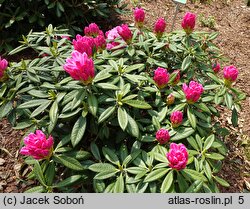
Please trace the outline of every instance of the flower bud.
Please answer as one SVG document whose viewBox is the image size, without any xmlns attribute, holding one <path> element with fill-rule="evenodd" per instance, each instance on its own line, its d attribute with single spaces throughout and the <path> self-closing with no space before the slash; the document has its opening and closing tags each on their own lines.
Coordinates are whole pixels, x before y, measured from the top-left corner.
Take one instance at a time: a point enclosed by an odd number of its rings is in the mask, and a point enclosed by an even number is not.
<svg viewBox="0 0 250 209">
<path fill-rule="evenodd" d="M 118 33 L 127 44 L 129 44 L 131 42 L 132 38 L 132 33 L 127 24 L 122 24 L 121 26 L 117 28 Z"/>
<path fill-rule="evenodd" d="M 46 135 L 40 130 L 36 130 L 36 133 L 31 133 L 26 137 L 24 139 L 24 143 L 25 145 L 22 149 L 21 147 L 20 153 L 24 155 L 32 156 L 34 159 L 38 160 L 48 158 L 51 156 L 53 149 L 53 147 L 54 141 L 52 136 L 49 136 L 47 140 L 46 137 Z"/>
<path fill-rule="evenodd" d="M 90 57 L 92 56 L 94 45 L 94 41 L 92 37 L 82 36 L 78 34 L 77 36 L 76 34 L 76 40 L 75 38 L 72 42 L 75 50 L 76 50 L 81 53 L 85 53 L 84 52 Z"/>
<path fill-rule="evenodd" d="M 156 139 L 160 144 L 164 144 L 169 141 L 170 137 L 168 130 L 162 128 L 158 130 L 156 134 Z"/>
<path fill-rule="evenodd" d="M 172 112 L 172 113 L 170 117 L 170 120 L 173 128 L 175 128 L 181 125 L 181 124 L 183 120 L 183 113 L 180 111 L 176 111 Z"/>
<path fill-rule="evenodd" d="M 188 160 L 188 155 L 187 148 L 182 144 L 171 143 L 170 145 L 170 149 L 166 156 L 169 162 L 169 167 L 173 168 L 171 169 L 181 170 L 185 168 L 187 164 Z"/>
<path fill-rule="evenodd" d="M 8 65 L 8 61 L 6 59 L 2 59 L 0 55 L 0 79 L 2 79 L 4 77 L 5 71 L 6 70 Z"/>
<path fill-rule="evenodd" d="M 156 22 L 154 26 L 154 32 L 156 33 L 157 37 L 161 37 L 163 34 L 165 30 L 166 26 L 166 20 L 165 22 L 164 18 L 159 18 Z"/>
<path fill-rule="evenodd" d="M 220 69 L 220 64 L 218 63 L 214 63 L 212 67 L 212 68 L 214 72 L 214 73 L 218 73 Z"/>
<path fill-rule="evenodd" d="M 134 11 L 134 19 L 137 26 L 137 27 L 141 28 L 143 26 L 145 18 L 145 13 L 143 9 L 141 8 L 135 8 Z"/>
<path fill-rule="evenodd" d="M 182 27 L 185 31 L 188 34 L 192 33 L 193 29 L 194 30 L 196 18 L 196 15 L 192 13 L 188 12 L 187 12 L 183 18 L 182 23 Z"/>
<path fill-rule="evenodd" d="M 89 58 L 85 52 L 83 54 L 77 51 L 73 51 L 72 53 L 72 57 L 66 59 L 66 63 L 63 67 L 66 72 L 69 73 L 72 78 L 76 80 L 79 80 L 85 85 L 91 84 L 95 75 L 93 59 Z"/>
<path fill-rule="evenodd" d="M 92 22 L 89 26 L 84 28 L 84 34 L 87 36 L 93 37 L 97 37 L 99 34 L 100 29 L 99 28 L 97 24 L 93 23 Z"/>
<path fill-rule="evenodd" d="M 199 82 L 191 81 L 188 86 L 185 84 L 183 84 L 182 88 L 184 93 L 186 97 L 187 103 L 192 104 L 193 104 L 198 101 L 200 97 L 204 90 L 202 84 L 197 83 Z"/>
<path fill-rule="evenodd" d="M 235 67 L 231 65 L 232 66 L 228 66 L 224 67 L 223 72 L 224 77 L 225 81 L 224 82 L 226 86 L 231 86 L 232 83 L 236 80 L 238 75 L 238 71 Z"/>
<path fill-rule="evenodd" d="M 168 95 L 166 101 L 167 105 L 171 105 L 174 104 L 175 100 L 175 98 L 173 94 L 172 93 Z"/>
<path fill-rule="evenodd" d="M 169 74 L 166 69 L 158 67 L 154 72 L 154 78 L 153 78 L 155 82 L 158 87 L 158 88 L 162 89 L 162 88 L 166 87 L 167 84 L 169 80 Z"/>
</svg>

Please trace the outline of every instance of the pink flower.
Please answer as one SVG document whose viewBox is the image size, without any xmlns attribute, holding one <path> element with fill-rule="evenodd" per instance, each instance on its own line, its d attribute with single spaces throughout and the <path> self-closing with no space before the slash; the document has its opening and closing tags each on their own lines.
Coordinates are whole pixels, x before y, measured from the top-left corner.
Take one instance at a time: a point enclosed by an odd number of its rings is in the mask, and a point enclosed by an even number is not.
<svg viewBox="0 0 250 209">
<path fill-rule="evenodd" d="M 24 155 L 32 156 L 36 160 L 48 158 L 52 155 L 54 141 L 52 136 L 49 136 L 48 140 L 47 138 L 46 140 L 46 135 L 40 130 L 36 130 L 36 133 L 31 133 L 26 137 L 24 139 L 24 143 L 25 145 L 22 149 L 21 147 L 20 153 Z"/>
<path fill-rule="evenodd" d="M 78 34 L 77 36 L 76 34 L 76 41 L 75 38 L 72 42 L 75 50 L 76 50 L 81 53 L 85 53 L 84 52 L 90 57 L 92 56 L 94 44 L 93 38 L 85 36 L 82 36 Z"/>
<path fill-rule="evenodd" d="M 72 53 L 72 57 L 66 59 L 66 63 L 63 67 L 66 72 L 69 73 L 72 78 L 76 80 L 80 80 L 84 85 L 88 85 L 88 84 L 92 83 L 93 79 L 95 75 L 93 59 L 87 57 L 89 56 L 84 52 L 83 54 L 79 52 L 74 50 Z"/>
<path fill-rule="evenodd" d="M 170 117 L 170 120 L 173 128 L 175 128 L 181 125 L 181 124 L 183 120 L 183 113 L 180 111 L 176 111 L 172 112 L 172 113 Z"/>
<path fill-rule="evenodd" d="M 160 129 L 156 132 L 156 137 L 157 141 L 161 144 L 164 144 L 169 141 L 170 137 L 168 130 L 162 128 Z"/>
<path fill-rule="evenodd" d="M 5 70 L 6 70 L 8 65 L 8 61 L 6 59 L 2 59 L 0 55 L 0 77 L 1 79 L 4 75 Z"/>
<path fill-rule="evenodd" d="M 157 37 L 161 37 L 163 34 L 165 30 L 166 26 L 166 20 L 165 22 L 164 18 L 159 18 L 156 22 L 154 26 L 154 32 L 156 33 Z"/>
<path fill-rule="evenodd" d="M 182 87 L 183 91 L 184 92 L 188 103 L 191 104 L 192 104 L 198 101 L 200 97 L 204 90 L 202 84 L 197 83 L 199 82 L 192 81 L 189 83 L 189 87 L 184 83 Z"/>
<path fill-rule="evenodd" d="M 170 149 L 166 156 L 169 162 L 169 167 L 173 168 L 171 169 L 181 170 L 185 168 L 187 164 L 188 158 L 188 153 L 186 147 L 182 144 L 177 145 L 176 143 L 171 143 L 170 145 Z"/>
<path fill-rule="evenodd" d="M 172 93 L 168 95 L 166 101 L 167 105 L 171 105 L 175 102 L 175 98 L 173 94 Z"/>
<path fill-rule="evenodd" d="M 114 41 L 119 38 L 120 38 L 120 36 L 118 32 L 118 28 L 120 28 L 120 26 L 118 26 L 106 32 L 105 34 L 107 38 L 108 43 L 107 44 L 106 48 L 109 50 L 110 50 L 116 46 L 117 46 L 121 43 L 117 42 Z"/>
<path fill-rule="evenodd" d="M 136 24 L 139 28 L 142 27 L 145 19 L 145 13 L 143 9 L 141 8 L 136 7 L 134 10 L 134 19 Z"/>
<path fill-rule="evenodd" d="M 214 63 L 212 67 L 212 68 L 214 72 L 214 73 L 218 73 L 220 69 L 220 64 L 218 63 Z"/>
<path fill-rule="evenodd" d="M 225 85 L 227 86 L 231 86 L 232 82 L 233 82 L 237 79 L 238 73 L 238 69 L 237 71 L 236 67 L 231 65 L 232 66 L 228 66 L 224 67 L 223 72 L 225 81 Z"/>
<path fill-rule="evenodd" d="M 94 38 L 94 43 L 96 50 L 97 51 L 101 51 L 106 48 L 106 40 L 104 36 L 104 34 L 99 34 L 98 36 Z"/>
<path fill-rule="evenodd" d="M 132 37 L 132 33 L 127 24 L 122 24 L 121 26 L 117 28 L 118 34 L 122 37 L 124 41 L 128 44 L 131 42 Z"/>
<path fill-rule="evenodd" d="M 93 37 L 97 37 L 99 34 L 100 29 L 99 28 L 97 25 L 98 24 L 93 23 L 92 22 L 89 26 L 84 28 L 84 34 L 87 36 Z"/>
<path fill-rule="evenodd" d="M 153 78 L 155 82 L 160 89 L 165 87 L 167 84 L 169 80 L 169 74 L 166 69 L 159 67 L 154 71 L 154 78 Z"/>
<path fill-rule="evenodd" d="M 187 12 L 183 18 L 182 23 L 182 27 L 185 31 L 188 34 L 192 33 L 193 29 L 194 30 L 196 18 L 196 15 L 192 13 L 188 12 Z"/>
<path fill-rule="evenodd" d="M 176 70 L 171 74 L 176 74 L 175 78 L 172 83 L 173 85 L 177 85 L 179 83 L 180 79 L 180 70 Z"/>
</svg>

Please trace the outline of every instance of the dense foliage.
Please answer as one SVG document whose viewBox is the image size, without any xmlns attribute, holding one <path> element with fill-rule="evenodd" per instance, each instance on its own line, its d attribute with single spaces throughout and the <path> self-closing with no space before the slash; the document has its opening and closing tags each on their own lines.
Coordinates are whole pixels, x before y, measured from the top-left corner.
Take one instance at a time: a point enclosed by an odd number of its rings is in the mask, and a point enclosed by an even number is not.
<svg viewBox="0 0 250 209">
<path fill-rule="evenodd" d="M 219 122 L 215 122 L 215 118 L 219 116 L 218 105 L 232 110 L 232 124 L 237 127 L 237 113 L 240 109 L 240 102 L 246 96 L 232 85 L 238 74 L 237 69 L 231 65 L 224 68 L 224 81 L 220 74 L 221 53 L 213 41 L 219 33 L 194 32 L 195 15 L 188 13 L 182 23 L 183 31 L 164 32 L 166 25 L 163 19 L 157 20 L 153 32 L 146 30 L 143 26 L 145 15 L 143 10 L 135 9 L 136 27 L 119 26 L 106 33 L 107 50 L 101 41 L 104 35 L 94 23 L 85 30 L 86 36 L 79 36 L 71 42 L 66 36 L 66 32 L 49 26 L 44 32 L 32 32 L 24 39 L 23 44 L 10 53 L 12 54 L 30 46 L 37 52 L 37 58 L 9 64 L 1 81 L 0 100 L 0 118 L 7 117 L 16 129 L 26 129 L 27 133 L 21 153 L 28 156 L 25 161 L 35 167 L 29 177 L 38 179 L 41 185 L 33 188 L 28 192 L 49 192 L 53 191 L 76 192 L 218 192 L 217 182 L 224 186 L 230 186 L 226 181 L 217 176 L 227 151 L 222 139 L 229 133 L 227 129 L 221 127 Z"/>
<path fill-rule="evenodd" d="M 70 29 L 71 35 L 76 31 L 80 31 L 87 22 L 97 17 L 108 17 L 111 11 L 121 13 L 126 6 L 122 0 L 98 0 L 94 1 L 90 0 L 62 0 L 58 1 L 40 0 L 0 0 L 0 52 L 9 51 L 13 47 L 14 41 L 17 45 L 19 39 L 23 34 L 27 34 L 31 30 L 42 30 L 47 25 L 52 24 L 55 26 L 62 26 Z"/>
</svg>

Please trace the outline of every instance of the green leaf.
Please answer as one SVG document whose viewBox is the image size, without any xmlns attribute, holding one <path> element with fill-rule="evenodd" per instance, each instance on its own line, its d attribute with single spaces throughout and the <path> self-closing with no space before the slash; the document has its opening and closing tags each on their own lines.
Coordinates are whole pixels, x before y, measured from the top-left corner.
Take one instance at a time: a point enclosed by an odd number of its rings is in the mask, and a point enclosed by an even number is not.
<svg viewBox="0 0 250 209">
<path fill-rule="evenodd" d="M 119 177 L 118 177 L 116 182 L 114 186 L 114 193 L 123 193 L 124 191 L 124 181 L 122 173 L 121 173 Z"/>
<path fill-rule="evenodd" d="M 238 114 L 236 108 L 234 107 L 232 111 L 232 115 L 231 120 L 234 127 L 237 127 L 238 125 Z"/>
<path fill-rule="evenodd" d="M 54 124 L 56 123 L 58 116 L 58 105 L 57 101 L 54 101 L 54 102 L 51 107 L 50 110 L 49 114 L 50 118 L 50 122 Z"/>
<path fill-rule="evenodd" d="M 150 109 L 152 108 L 149 104 L 144 101 L 138 100 L 127 100 L 123 102 L 133 107 L 139 108 L 142 109 Z"/>
<path fill-rule="evenodd" d="M 64 165 L 65 166 L 73 170 L 80 171 L 84 170 L 84 168 L 80 163 L 79 161 L 71 157 L 70 157 L 63 155 L 55 155 L 52 157 L 54 157 L 56 161 L 58 161 Z"/>
<path fill-rule="evenodd" d="M 198 152 L 199 148 L 197 144 L 195 139 L 191 136 L 192 137 L 188 137 L 187 140 L 192 147 L 196 150 L 197 150 Z"/>
<path fill-rule="evenodd" d="M 95 172 L 100 172 L 98 173 L 102 172 L 106 172 L 110 171 L 108 172 L 114 172 L 118 170 L 111 164 L 107 163 L 94 163 L 96 164 L 92 164 L 91 167 L 90 165 L 88 169 Z"/>
<path fill-rule="evenodd" d="M 55 164 L 53 161 L 49 163 L 44 174 L 45 178 L 46 181 L 48 186 L 51 186 L 54 180 L 55 174 Z"/>
<path fill-rule="evenodd" d="M 115 176 L 118 171 L 119 173 L 119 170 L 115 170 L 117 171 L 107 171 L 98 173 L 94 178 L 94 179 L 99 180 L 101 180 L 109 178 Z"/>
<path fill-rule="evenodd" d="M 212 178 L 212 173 L 211 168 L 208 162 L 206 161 L 204 161 L 204 170 L 206 175 L 209 180 L 213 179 Z"/>
<path fill-rule="evenodd" d="M 194 130 L 195 128 L 196 130 L 197 120 L 194 114 L 192 109 L 189 107 L 187 109 L 187 113 L 188 119 L 190 123 Z"/>
<path fill-rule="evenodd" d="M 109 73 L 109 70 L 103 70 L 99 72 L 95 77 L 93 81 L 94 83 L 95 81 L 95 83 L 99 81 L 104 80 L 112 76 L 113 75 Z"/>
<path fill-rule="evenodd" d="M 109 63 L 117 72 L 119 68 L 117 64 L 114 60 L 110 59 L 112 60 L 108 60 Z"/>
<path fill-rule="evenodd" d="M 218 153 L 213 153 L 209 154 L 207 153 L 205 154 L 206 158 L 208 158 L 216 160 L 223 160 L 224 158 L 224 156 Z"/>
<path fill-rule="evenodd" d="M 50 105 L 52 101 L 51 100 L 47 100 L 47 102 L 45 102 L 38 107 L 31 113 L 30 118 L 34 118 L 35 117 L 41 113 Z"/>
<path fill-rule="evenodd" d="M 189 169 L 185 168 L 187 169 L 182 170 L 181 172 L 185 174 L 194 180 L 196 180 L 207 181 L 206 177 L 199 172 L 195 170 Z"/>
<path fill-rule="evenodd" d="M 44 186 L 36 186 L 34 187 L 33 187 L 25 191 L 24 193 L 41 193 L 46 191 Z"/>
<path fill-rule="evenodd" d="M 43 104 L 49 100 L 45 99 L 38 99 L 36 100 L 31 100 L 27 102 L 23 103 L 16 108 L 21 109 L 28 109 L 32 107 L 41 106 L 39 105 Z"/>
<path fill-rule="evenodd" d="M 188 57 L 185 57 L 182 63 L 181 70 L 184 71 L 187 69 L 188 69 L 189 65 L 190 67 L 191 61 L 192 61 L 190 56 L 186 56 Z"/>
<path fill-rule="evenodd" d="M 93 186 L 96 193 L 103 193 L 105 189 L 105 185 L 104 181 L 100 180 L 93 179 Z"/>
<path fill-rule="evenodd" d="M 178 185 L 180 189 L 180 192 L 183 193 L 188 189 L 188 184 L 183 176 L 178 172 L 177 175 L 177 179 Z"/>
<path fill-rule="evenodd" d="M 96 116 L 97 111 L 98 107 L 98 103 L 97 99 L 93 94 L 89 94 L 88 97 L 87 102 L 88 100 L 88 106 L 90 111 L 92 115 Z"/>
<path fill-rule="evenodd" d="M 145 64 L 133 64 L 135 65 L 131 65 L 126 68 L 125 71 L 126 72 L 128 73 L 138 69 L 140 69 L 144 68 Z"/>
<path fill-rule="evenodd" d="M 173 179 L 174 181 L 173 176 L 173 170 L 171 170 L 167 175 L 164 180 L 161 186 L 161 193 L 167 193 L 170 188 L 174 182 Z"/>
<path fill-rule="evenodd" d="M 80 142 L 85 132 L 86 128 L 86 118 L 81 116 L 80 116 L 74 125 L 74 126 L 71 133 L 71 142 L 74 148 L 79 142 Z"/>
<path fill-rule="evenodd" d="M 121 107 L 118 107 L 118 120 L 119 124 L 123 131 L 124 130 L 125 130 L 127 126 L 128 122 L 128 118 L 127 113 L 125 109 Z"/>
<path fill-rule="evenodd" d="M 111 114 L 115 111 L 116 107 L 114 106 L 112 106 L 108 108 L 99 116 L 98 121 L 98 123 L 102 123 L 104 121 L 111 115 L 113 115 Z"/>
<path fill-rule="evenodd" d="M 9 113 L 12 109 L 13 107 L 12 106 L 12 102 L 10 101 L 4 105 L 0 107 L 0 118 L 2 118 L 9 114 Z"/>
<path fill-rule="evenodd" d="M 14 129 L 18 129 L 16 130 L 23 129 L 24 129 L 29 127 L 34 124 L 33 123 L 31 120 L 27 120 L 19 123 L 14 127 L 12 128 Z"/>
<path fill-rule="evenodd" d="M 95 159 L 100 160 L 101 160 L 101 158 L 99 150 L 97 145 L 93 142 L 91 142 L 90 146 L 92 154 L 94 155 Z"/>
<path fill-rule="evenodd" d="M 117 165 L 121 164 L 119 162 L 119 160 L 117 156 L 114 151 L 106 147 L 104 147 L 102 148 L 103 154 L 107 160 L 116 165 Z"/>
<path fill-rule="evenodd" d="M 36 160 L 34 165 L 34 169 L 33 170 L 36 176 L 36 177 L 42 185 L 46 187 L 46 184 L 45 177 L 44 177 L 42 169 L 38 161 Z"/>
<path fill-rule="evenodd" d="M 109 83 L 99 83 L 94 85 L 96 86 L 96 87 L 104 89 L 117 90 L 119 90 L 119 86 L 118 88 L 116 85 Z"/>
<path fill-rule="evenodd" d="M 224 96 L 226 105 L 229 109 L 231 109 L 233 102 L 233 100 L 232 95 L 227 92 Z"/>
<path fill-rule="evenodd" d="M 210 135 L 209 138 L 208 136 L 204 143 L 204 150 L 208 150 L 212 145 L 215 139 L 215 136 L 214 135 Z"/>
<path fill-rule="evenodd" d="M 80 175 L 75 175 L 71 176 L 67 178 L 55 185 L 55 187 L 60 188 L 60 187 L 64 187 L 68 186 L 72 184 L 80 179 L 81 179 L 82 176 Z"/>
<path fill-rule="evenodd" d="M 165 175 L 170 169 L 169 167 L 169 169 L 165 168 L 159 168 L 161 169 L 154 170 L 149 173 L 144 180 L 144 182 L 151 182 L 159 179 Z"/>
<path fill-rule="evenodd" d="M 213 176 L 216 181 L 221 185 L 225 187 L 229 187 L 230 185 L 227 181 L 217 176 Z"/>
<path fill-rule="evenodd" d="M 203 185 L 203 182 L 199 180 L 196 180 L 188 189 L 186 192 L 187 193 L 198 193 L 201 189 Z"/>
<path fill-rule="evenodd" d="M 128 122 L 127 129 L 130 134 L 137 138 L 139 138 L 140 132 L 139 133 L 139 128 L 135 120 L 128 114 Z"/>
<path fill-rule="evenodd" d="M 190 128 L 178 128 L 177 130 L 176 128 L 176 133 L 173 137 L 172 136 L 170 140 L 173 141 L 175 141 L 187 138 L 188 137 L 194 133 L 195 131 L 194 129 Z"/>
</svg>

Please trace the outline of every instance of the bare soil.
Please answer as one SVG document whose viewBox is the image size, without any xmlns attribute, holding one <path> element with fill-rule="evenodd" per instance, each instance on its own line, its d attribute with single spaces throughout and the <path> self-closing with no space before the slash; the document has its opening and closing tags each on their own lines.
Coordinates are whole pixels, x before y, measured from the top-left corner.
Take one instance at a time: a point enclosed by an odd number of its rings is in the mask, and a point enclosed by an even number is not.
<svg viewBox="0 0 250 209">
<path fill-rule="evenodd" d="M 250 43 L 250 7 L 246 7 L 245 0 L 215 0 L 208 4 L 198 2 L 194 4 L 188 1 L 187 5 L 181 5 L 176 20 L 174 30 L 181 28 L 180 24 L 184 13 L 188 11 L 198 14 L 202 14 L 206 17 L 212 16 L 215 20 L 215 28 L 211 28 L 205 27 L 197 20 L 196 30 L 218 31 L 220 34 L 216 41 L 223 53 L 229 60 L 222 66 L 233 64 L 239 69 L 239 76 L 235 85 L 247 94 L 247 98 L 242 104 L 242 110 L 239 115 L 239 127 L 233 128 L 230 123 L 230 112 L 223 112 L 221 119 L 224 125 L 231 129 L 231 134 L 224 140 L 229 150 L 228 155 L 224 163 L 220 176 L 226 179 L 230 184 L 230 188 L 221 188 L 221 192 L 241 192 L 250 191 L 250 127 L 250 115 L 249 111 L 250 107 Z M 22 131 L 17 131 L 13 130 L 7 120 L 0 121 L 0 192 L 23 192 L 31 185 L 35 183 L 30 180 L 24 180 L 30 168 L 24 165 L 22 158 L 18 153 L 20 147 L 20 143 L 24 134 Z M 167 32 L 170 32 L 175 10 L 175 6 L 171 0 L 144 0 L 139 4 L 146 10 L 146 23 L 147 27 L 152 28 L 154 23 L 158 17 L 164 17 L 167 22 Z M 112 16 L 107 20 L 105 20 L 103 28 L 110 28 L 120 23 L 133 23 L 133 15 L 128 15 Z M 133 6 L 130 0 L 127 0 L 128 4 L 128 9 L 132 11 Z"/>
</svg>

